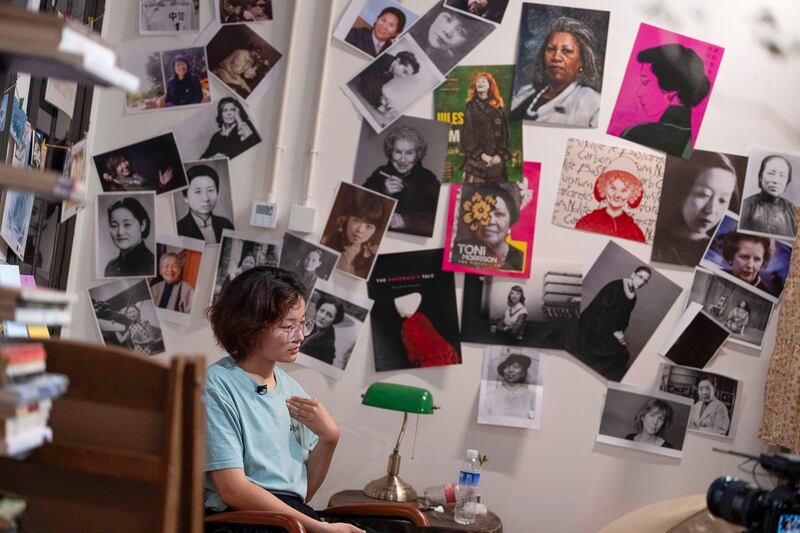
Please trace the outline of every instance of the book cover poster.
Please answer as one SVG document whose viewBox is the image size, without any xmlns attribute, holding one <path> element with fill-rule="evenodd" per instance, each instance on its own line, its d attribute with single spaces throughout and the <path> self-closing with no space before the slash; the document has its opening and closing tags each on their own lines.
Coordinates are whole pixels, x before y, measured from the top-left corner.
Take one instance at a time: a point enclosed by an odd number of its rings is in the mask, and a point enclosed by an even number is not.
<svg viewBox="0 0 800 533">
<path fill-rule="evenodd" d="M 532 3 L 522 3 L 515 67 L 513 98 L 509 106 L 513 117 L 538 124 L 591 128 L 597 128 L 600 107 L 609 20 L 609 11 L 603 11 Z"/>
<path fill-rule="evenodd" d="M 452 184 L 449 201 L 444 255 L 442 266 L 443 270 L 480 274 L 528 278 L 531 274 L 531 263 L 541 163 L 524 162 L 524 180 L 516 182 Z"/>
<path fill-rule="evenodd" d="M 663 184 L 653 240 L 652 261 L 689 267 L 693 268 L 699 263 L 713 233 L 728 209 L 738 212 L 748 159 L 742 156 L 699 150 L 695 150 L 690 160 L 670 156 L 666 157 Z"/>
<path fill-rule="evenodd" d="M 371 316 L 376 371 L 460 364 L 461 359 L 454 273 L 441 271 L 443 249 L 386 254 L 381 254 L 376 262 L 368 287 L 369 297 L 374 300 Z"/>
<path fill-rule="evenodd" d="M 724 51 L 722 47 L 642 23 L 635 41 L 615 106 L 609 124 L 607 133 L 672 155 L 688 159 L 691 155 L 705 112 Z"/>
<path fill-rule="evenodd" d="M 457 183 L 479 181 L 522 180 L 522 129 L 520 120 L 508 118 L 514 72 L 514 65 L 489 65 L 485 66 L 458 66 L 448 73 L 445 82 L 434 91 L 434 109 L 436 119 L 451 125 L 443 181 Z"/>
<path fill-rule="evenodd" d="M 651 244 L 654 234 L 661 190 L 665 159 L 663 155 L 647 153 L 574 138 L 568 140 L 552 220 L 555 225 Z"/>
</svg>

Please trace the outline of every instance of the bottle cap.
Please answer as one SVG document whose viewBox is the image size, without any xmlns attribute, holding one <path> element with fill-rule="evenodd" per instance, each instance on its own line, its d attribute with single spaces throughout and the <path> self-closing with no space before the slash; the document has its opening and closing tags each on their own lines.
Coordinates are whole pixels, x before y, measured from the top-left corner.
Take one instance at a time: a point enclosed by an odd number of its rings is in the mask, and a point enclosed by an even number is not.
<svg viewBox="0 0 800 533">
<path fill-rule="evenodd" d="M 478 451 L 474 449 L 468 449 L 467 452 L 467 458 L 470 459 L 477 459 L 478 455 Z"/>
</svg>

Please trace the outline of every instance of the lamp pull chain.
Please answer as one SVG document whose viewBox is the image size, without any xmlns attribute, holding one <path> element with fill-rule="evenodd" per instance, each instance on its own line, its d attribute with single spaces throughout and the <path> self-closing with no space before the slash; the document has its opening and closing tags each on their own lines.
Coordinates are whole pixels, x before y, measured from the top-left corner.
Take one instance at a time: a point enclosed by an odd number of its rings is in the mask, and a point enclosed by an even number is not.
<svg viewBox="0 0 800 533">
<path fill-rule="evenodd" d="M 414 436 L 412 444 L 412 451 L 411 460 L 414 460 L 415 454 L 416 443 L 420 418 L 419 413 L 417 413 L 416 418 L 416 420 Z"/>
</svg>

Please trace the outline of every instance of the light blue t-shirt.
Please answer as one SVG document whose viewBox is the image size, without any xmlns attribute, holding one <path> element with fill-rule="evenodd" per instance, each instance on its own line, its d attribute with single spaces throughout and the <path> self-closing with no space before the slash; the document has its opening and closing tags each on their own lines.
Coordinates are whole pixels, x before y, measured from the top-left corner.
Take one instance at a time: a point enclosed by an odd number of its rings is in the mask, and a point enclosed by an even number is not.
<svg viewBox="0 0 800 533">
<path fill-rule="evenodd" d="M 206 472 L 230 468 L 243 468 L 248 480 L 270 491 L 294 494 L 304 500 L 307 492 L 307 472 L 305 462 L 311 449 L 317 444 L 318 437 L 302 424 L 291 418 L 285 402 L 292 396 L 309 397 L 302 387 L 284 371 L 275 367 L 276 388 L 261 396 L 256 391 L 257 383 L 228 356 L 208 367 L 204 400 L 206 409 L 207 445 Z M 205 508 L 220 512 L 227 507 L 220 497 L 210 475 L 205 476 Z"/>
</svg>

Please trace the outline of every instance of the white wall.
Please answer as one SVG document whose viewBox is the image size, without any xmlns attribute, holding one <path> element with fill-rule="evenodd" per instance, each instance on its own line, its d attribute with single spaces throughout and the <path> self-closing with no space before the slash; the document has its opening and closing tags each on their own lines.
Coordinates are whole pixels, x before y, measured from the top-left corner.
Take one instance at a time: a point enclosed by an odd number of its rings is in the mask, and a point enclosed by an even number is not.
<svg viewBox="0 0 800 533">
<path fill-rule="evenodd" d="M 506 531 L 594 531 L 623 514 L 644 505 L 677 496 L 704 492 L 715 477 L 736 471 L 737 460 L 711 452 L 713 446 L 756 452 L 762 447 L 756 436 L 762 409 L 762 391 L 776 324 L 773 318 L 763 354 L 726 346 L 709 369 L 744 381 L 742 405 L 735 442 L 688 434 L 682 461 L 594 443 L 605 386 L 601 379 L 563 352 L 550 352 L 544 361 L 543 428 L 533 431 L 475 424 L 483 346 L 463 344 L 463 364 L 456 367 L 374 373 L 370 332 L 366 331 L 356 347 L 344 378 L 339 383 L 304 368 L 290 370 L 311 394 L 323 400 L 340 423 L 343 435 L 328 479 L 312 503 L 321 508 L 335 491 L 360 487 L 383 474 L 401 419 L 400 414 L 360 406 L 360 395 L 372 381 L 387 380 L 430 388 L 441 411 L 419 420 L 415 457 L 412 461 L 413 422 L 403 447 L 402 477 L 419 489 L 454 479 L 466 448 L 473 446 L 489 456 L 482 478 L 483 500 L 503 519 Z M 800 81 L 799 59 L 774 60 L 758 47 L 753 21 L 761 6 L 748 0 L 727 0 L 722 13 L 690 0 L 572 0 L 567 5 L 612 11 L 599 130 L 590 131 L 525 127 L 525 159 L 543 163 L 534 257 L 583 261 L 588 267 L 606 243 L 604 238 L 552 226 L 550 220 L 566 140 L 570 135 L 619 145 L 626 142 L 604 134 L 639 22 L 651 23 L 724 46 L 726 51 L 696 147 L 742 154 L 754 143 L 794 150 L 800 149 L 800 108 L 795 97 Z M 311 126 L 319 59 L 325 28 L 326 0 L 302 0 L 298 66 L 292 79 L 287 144 L 279 186 L 280 219 L 276 237 L 286 228 L 290 204 L 302 202 L 302 179 Z M 321 153 L 312 195 L 317 209 L 316 232 L 321 231 L 334 188 L 341 179 L 350 180 L 361 119 L 338 88 L 363 66 L 364 60 L 336 42 L 330 55 L 331 66 L 325 90 Z M 125 117 L 122 93 L 98 89 L 94 103 L 89 153 L 99 153 L 152 135 L 187 117 L 192 111 L 180 110 Z M 262 184 L 270 170 L 280 87 L 275 88 L 251 110 L 266 142 L 232 162 L 235 222 L 245 234 L 258 235 L 262 232 L 247 225 L 251 200 L 262 196 Z M 100 284 L 93 278 L 93 207 L 79 215 L 68 289 L 81 293 L 70 337 L 99 341 L 85 289 Z M 137 1 L 108 0 L 104 36 L 122 48 L 165 49 L 189 44 L 193 38 L 137 37 L 135 26 Z M 465 64 L 513 63 L 521 0 L 512 0 L 503 25 L 464 60 Z M 205 353 L 212 362 L 221 355 L 197 305 L 190 327 L 165 325 L 165 339 L 170 353 Z M 627 375 L 625 383 L 646 387 L 653 385 L 660 358 L 655 351 L 679 316 L 685 291 Z M 390 235 L 384 242 L 383 253 L 442 246 L 447 187 L 441 195 L 435 236 L 430 239 Z M 265 25 L 263 34 L 283 51 L 288 47 L 289 0 L 275 0 L 275 21 Z M 216 254 L 213 249 L 204 259 L 199 282 L 199 298 L 208 301 Z M 798 20 L 798 8 L 791 1 L 769 0 L 778 8 L 779 22 Z M 157 224 L 162 230 L 174 224 L 167 198 L 159 198 Z M 432 97 L 426 97 L 408 114 L 432 118 Z M 619 240 L 626 249 L 647 261 L 649 246 Z M 365 285 L 335 273 L 335 282 L 367 295 Z M 663 271 L 686 290 L 691 282 L 689 272 Z M 423 12 L 434 0 L 405 0 L 410 7 Z M 94 169 L 90 170 L 90 197 L 100 189 Z M 209 21 L 211 0 L 202 0 L 202 23 Z M 334 0 L 336 13 L 343 12 L 347 0 Z M 457 275 L 458 301 L 464 279 Z"/>
</svg>

